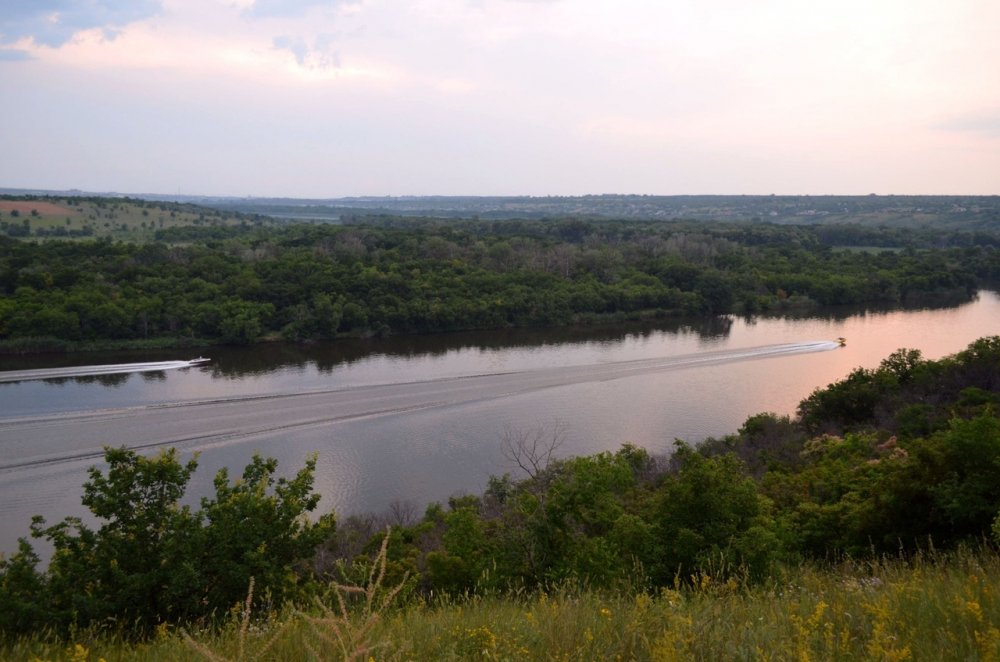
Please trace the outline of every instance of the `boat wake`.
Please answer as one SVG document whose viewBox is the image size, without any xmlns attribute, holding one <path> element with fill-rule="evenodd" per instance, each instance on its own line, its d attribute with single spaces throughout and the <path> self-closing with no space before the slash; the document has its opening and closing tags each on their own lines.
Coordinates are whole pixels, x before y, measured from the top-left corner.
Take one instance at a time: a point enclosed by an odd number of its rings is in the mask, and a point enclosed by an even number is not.
<svg viewBox="0 0 1000 662">
<path fill-rule="evenodd" d="M 37 380 L 98 376 L 105 375 L 160 371 L 187 368 L 204 364 L 208 360 L 200 357 L 196 359 L 118 364 L 112 364 L 54 368 L 50 368 L 0 372 L 0 383 Z"/>
<path fill-rule="evenodd" d="M 801 342 L 702 352 L 655 358 L 648 358 L 602 364 L 590 365 L 570 366 L 560 369 L 566 384 L 590 381 L 614 379 L 641 374 L 712 366 L 834 350 L 841 346 L 835 341 L 807 341 Z M 543 368 L 532 372 L 542 372 L 549 369 Z"/>
<path fill-rule="evenodd" d="M 678 366 L 737 362 L 744 360 L 827 351 L 838 349 L 841 345 L 836 341 L 808 341 L 802 342 L 760 346 L 741 349 L 722 350 L 717 352 L 706 352 L 674 357 L 670 358 L 670 363 Z"/>
<path fill-rule="evenodd" d="M 56 412 L 22 417 L 0 418 L 0 472 L 99 458 L 109 440 L 143 450 L 163 446 L 200 450 L 263 439 L 290 438 L 300 431 L 335 426 L 365 419 L 379 419 L 450 408 L 454 412 L 483 403 L 527 396 L 562 387 L 635 378 L 640 376 L 837 350 L 837 341 L 808 341 L 593 364 L 547 367 L 518 371 L 440 377 L 424 380 L 207 399 L 174 401 L 122 408 Z M 205 362 L 197 360 L 22 371 L 16 379 L 37 379 L 185 368 Z M 0 379 L 8 378 L 13 373 L 0 373 Z"/>
</svg>

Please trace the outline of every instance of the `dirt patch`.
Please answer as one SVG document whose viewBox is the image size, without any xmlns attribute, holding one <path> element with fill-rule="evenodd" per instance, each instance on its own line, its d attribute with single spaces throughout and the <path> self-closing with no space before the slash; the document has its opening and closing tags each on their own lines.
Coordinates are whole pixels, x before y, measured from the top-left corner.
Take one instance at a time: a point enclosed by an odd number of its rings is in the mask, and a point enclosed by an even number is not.
<svg viewBox="0 0 1000 662">
<path fill-rule="evenodd" d="M 30 214 L 32 210 L 36 210 L 40 216 L 46 216 L 75 217 L 78 213 L 74 209 L 49 202 L 37 201 L 20 201 L 0 200 L 0 211 L 10 212 L 15 210 L 22 214 Z"/>
</svg>

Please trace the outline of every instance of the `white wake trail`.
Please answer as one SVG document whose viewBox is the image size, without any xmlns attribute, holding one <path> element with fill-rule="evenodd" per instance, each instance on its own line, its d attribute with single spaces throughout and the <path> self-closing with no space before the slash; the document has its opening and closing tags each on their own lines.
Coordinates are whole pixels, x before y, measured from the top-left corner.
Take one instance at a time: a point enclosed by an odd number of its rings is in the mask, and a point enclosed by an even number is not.
<svg viewBox="0 0 1000 662">
<path fill-rule="evenodd" d="M 191 367 L 199 364 L 204 361 L 173 360 L 169 361 L 98 365 L 7 371 L 0 372 L 0 383 L 37 380 L 83 377 L 171 370 Z"/>
</svg>

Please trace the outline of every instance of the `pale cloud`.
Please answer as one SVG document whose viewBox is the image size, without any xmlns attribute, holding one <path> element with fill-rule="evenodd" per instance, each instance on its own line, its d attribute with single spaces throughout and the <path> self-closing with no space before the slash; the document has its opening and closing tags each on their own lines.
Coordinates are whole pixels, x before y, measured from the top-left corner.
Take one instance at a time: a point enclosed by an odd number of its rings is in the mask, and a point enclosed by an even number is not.
<svg viewBox="0 0 1000 662">
<path fill-rule="evenodd" d="M 198 4 L 172 0 L 167 11 L 156 19 L 133 23 L 113 40 L 106 39 L 103 30 L 98 28 L 77 33 L 72 40 L 58 49 L 30 49 L 35 56 L 56 67 L 90 72 L 119 71 L 126 75 L 162 75 L 168 72 L 200 78 L 211 76 L 245 81 L 278 80 L 288 76 L 288 64 L 285 57 L 275 50 L 267 33 L 270 28 L 240 29 L 239 7 L 228 4 L 207 2 Z M 313 43 L 328 48 L 328 41 L 317 39 Z M 326 54 L 324 62 L 332 62 L 333 54 Z"/>
<path fill-rule="evenodd" d="M 0 42 L 9 44 L 29 40 L 35 44 L 51 47 L 62 46 L 80 32 L 97 28 L 104 32 L 107 38 L 113 38 L 122 26 L 157 15 L 161 8 L 159 0 L 89 0 L 85 2 L 70 0 L 39 0 L 25 1 L 9 0 L 4 2 L 0 14 Z"/>
<path fill-rule="evenodd" d="M 307 56 L 311 51 L 302 37 L 295 38 L 285 35 L 274 38 L 272 42 L 275 48 L 281 50 L 287 50 L 292 53 L 299 64 L 304 64 Z"/>
<path fill-rule="evenodd" d="M 339 56 L 336 51 L 332 49 L 333 37 L 328 34 L 319 34 L 310 44 L 304 37 L 293 37 L 285 35 L 275 37 L 272 41 L 273 46 L 279 50 L 285 50 L 291 53 L 300 66 L 315 69 L 326 69 L 340 66 Z"/>
</svg>

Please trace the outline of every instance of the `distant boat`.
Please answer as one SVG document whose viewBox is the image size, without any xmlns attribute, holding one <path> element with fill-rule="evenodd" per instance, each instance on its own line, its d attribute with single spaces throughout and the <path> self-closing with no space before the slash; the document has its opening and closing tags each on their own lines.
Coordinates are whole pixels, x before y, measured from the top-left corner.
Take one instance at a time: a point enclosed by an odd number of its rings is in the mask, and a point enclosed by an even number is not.
<svg viewBox="0 0 1000 662">
<path fill-rule="evenodd" d="M 208 362 L 212 359 L 199 356 L 197 358 L 189 360 L 188 364 L 192 366 L 203 364 Z"/>
<path fill-rule="evenodd" d="M 838 344 L 842 347 L 846 345 L 846 338 L 842 337 L 838 337 L 837 340 Z"/>
</svg>

